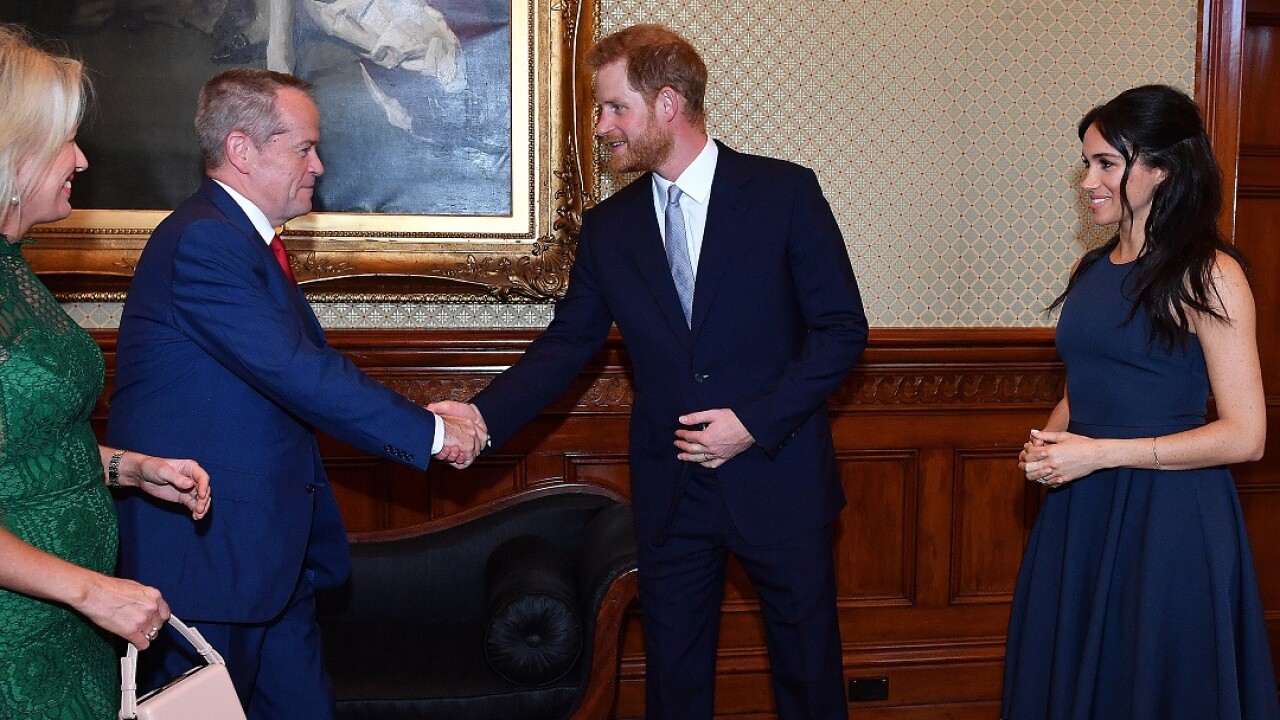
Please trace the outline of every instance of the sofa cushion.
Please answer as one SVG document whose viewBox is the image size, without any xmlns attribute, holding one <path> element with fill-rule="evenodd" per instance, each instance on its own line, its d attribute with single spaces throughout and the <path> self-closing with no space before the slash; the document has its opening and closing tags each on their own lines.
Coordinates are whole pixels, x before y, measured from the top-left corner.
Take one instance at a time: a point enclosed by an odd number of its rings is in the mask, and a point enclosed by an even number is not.
<svg viewBox="0 0 1280 720">
<path fill-rule="evenodd" d="M 485 641 L 485 658 L 494 672 L 511 682 L 523 685 L 540 685 L 556 681 L 572 669 L 581 651 L 582 628 L 575 581 L 570 562 L 563 551 L 545 537 L 529 534 L 512 538 L 496 548 L 487 561 L 485 569 L 485 599 L 488 612 Z"/>
</svg>

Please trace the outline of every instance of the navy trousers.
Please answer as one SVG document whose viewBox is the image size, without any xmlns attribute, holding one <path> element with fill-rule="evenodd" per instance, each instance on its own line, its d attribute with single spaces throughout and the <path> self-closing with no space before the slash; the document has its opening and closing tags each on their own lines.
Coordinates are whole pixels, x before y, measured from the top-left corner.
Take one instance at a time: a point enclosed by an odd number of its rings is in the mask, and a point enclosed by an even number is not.
<svg viewBox="0 0 1280 720">
<path fill-rule="evenodd" d="M 760 602 L 779 720 L 848 720 L 843 684 L 842 649 L 836 610 L 831 526 L 824 526 L 773 546 L 749 545 L 738 532 L 723 501 L 716 472 L 699 468 L 693 474 L 680 501 L 663 545 L 638 544 L 639 582 L 646 652 L 646 720 L 710 720 L 713 714 L 716 652 L 727 557 L 732 553 L 745 571 Z"/>
<path fill-rule="evenodd" d="M 324 665 L 320 633 L 316 618 L 314 592 L 306 572 L 300 577 L 293 594 L 281 615 L 265 624 L 234 624 L 191 622 L 224 658 L 249 720 L 332 720 L 335 710 L 331 683 Z M 176 631 L 167 627 L 152 647 L 140 654 L 138 684 L 140 692 L 153 689 L 204 661 Z"/>
</svg>

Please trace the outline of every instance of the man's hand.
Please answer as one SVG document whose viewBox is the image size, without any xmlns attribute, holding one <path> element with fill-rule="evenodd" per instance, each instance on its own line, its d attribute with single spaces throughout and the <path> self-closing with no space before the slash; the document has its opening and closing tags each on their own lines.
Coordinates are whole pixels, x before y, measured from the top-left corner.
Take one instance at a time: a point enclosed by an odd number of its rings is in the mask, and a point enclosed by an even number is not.
<svg viewBox="0 0 1280 720">
<path fill-rule="evenodd" d="M 442 401 L 428 405 L 427 409 L 440 417 L 445 424 L 445 441 L 441 451 L 434 456 L 448 462 L 455 468 L 461 469 L 470 465 L 476 457 L 489 443 L 487 427 L 478 409 L 472 404 L 453 401 Z"/>
<path fill-rule="evenodd" d="M 684 425 L 702 427 L 698 430 L 682 429 L 676 431 L 677 438 L 674 443 L 681 452 L 677 456 L 679 460 L 696 463 L 707 468 L 716 468 L 750 447 L 756 441 L 731 409 L 713 409 L 680 416 L 679 422 Z"/>
</svg>

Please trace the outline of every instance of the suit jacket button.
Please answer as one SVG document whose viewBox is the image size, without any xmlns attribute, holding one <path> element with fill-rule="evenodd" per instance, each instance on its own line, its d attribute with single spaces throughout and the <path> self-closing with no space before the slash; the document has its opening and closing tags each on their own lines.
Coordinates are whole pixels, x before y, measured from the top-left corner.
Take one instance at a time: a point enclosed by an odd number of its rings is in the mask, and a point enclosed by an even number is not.
<svg viewBox="0 0 1280 720">
<path fill-rule="evenodd" d="M 709 375 L 705 373 L 695 373 L 693 378 L 696 383 L 701 383 L 708 379 Z"/>
<path fill-rule="evenodd" d="M 305 489 L 308 494 L 313 494 L 315 491 L 315 487 L 317 487 L 313 484 L 308 484 Z"/>
</svg>

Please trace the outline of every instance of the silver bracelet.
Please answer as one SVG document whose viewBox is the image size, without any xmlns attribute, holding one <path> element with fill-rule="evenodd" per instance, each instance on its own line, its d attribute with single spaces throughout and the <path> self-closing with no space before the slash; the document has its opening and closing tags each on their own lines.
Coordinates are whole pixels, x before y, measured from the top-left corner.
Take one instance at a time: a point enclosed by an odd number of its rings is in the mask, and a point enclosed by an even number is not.
<svg viewBox="0 0 1280 720">
<path fill-rule="evenodd" d="M 119 465 L 122 458 L 126 451 L 123 449 L 116 449 L 113 453 L 110 459 L 107 470 L 107 483 L 109 487 L 119 487 Z"/>
<path fill-rule="evenodd" d="M 1163 469 L 1161 462 L 1156 449 L 1156 437 L 1152 437 L 1151 448 L 1153 456 L 1155 463 L 1155 469 L 1159 471 Z"/>
</svg>

